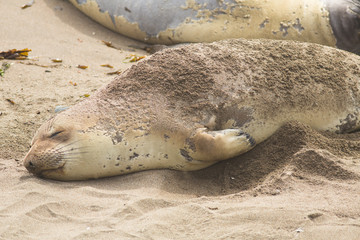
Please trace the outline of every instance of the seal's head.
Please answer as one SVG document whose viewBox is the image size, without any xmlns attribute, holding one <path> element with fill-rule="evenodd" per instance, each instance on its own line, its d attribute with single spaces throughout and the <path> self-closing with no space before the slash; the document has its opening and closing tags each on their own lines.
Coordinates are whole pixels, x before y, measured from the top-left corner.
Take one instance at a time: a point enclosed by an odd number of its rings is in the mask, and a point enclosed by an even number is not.
<svg viewBox="0 0 360 240">
<path fill-rule="evenodd" d="M 24 159 L 23 163 L 27 170 L 37 176 L 59 180 L 72 180 L 98 178 L 103 175 L 106 169 L 103 165 L 99 163 L 105 157 L 109 157 L 104 154 L 105 149 L 109 154 L 113 153 L 109 143 L 109 137 L 102 134 L 94 128 L 94 121 L 90 118 L 81 116 L 73 113 L 71 115 L 65 112 L 59 114 L 42 125 L 37 131 L 31 143 L 31 147 Z M 89 161 L 89 159 L 97 159 L 100 161 Z"/>
<path fill-rule="evenodd" d="M 61 124 L 56 124 L 55 118 L 53 118 L 39 128 L 31 143 L 31 147 L 24 160 L 24 165 L 28 171 L 38 176 L 43 176 L 45 177 L 54 175 L 58 175 L 60 176 L 64 174 L 66 164 L 73 159 L 81 155 L 82 147 L 77 138 L 76 130 L 73 126 Z"/>
</svg>

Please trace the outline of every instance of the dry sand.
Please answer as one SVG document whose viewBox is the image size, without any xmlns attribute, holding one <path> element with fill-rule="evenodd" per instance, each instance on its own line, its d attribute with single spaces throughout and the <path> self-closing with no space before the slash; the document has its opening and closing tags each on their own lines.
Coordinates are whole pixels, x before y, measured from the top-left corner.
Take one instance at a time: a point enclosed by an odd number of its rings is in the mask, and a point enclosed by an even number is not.
<svg viewBox="0 0 360 240">
<path fill-rule="evenodd" d="M 29 0 L 0 0 L 2 12 L 0 16 L 0 50 L 30 48 L 32 60 L 20 61 L 5 61 L 12 64 L 0 81 L 0 239 L 347 239 L 360 239 L 360 133 L 339 135 L 317 132 L 297 122 L 289 123 L 269 139 L 245 155 L 216 165 L 204 170 L 188 173 L 165 170 L 156 170 L 99 180 L 76 182 L 58 182 L 36 178 L 26 171 L 21 162 L 29 146 L 32 136 L 41 123 L 53 115 L 56 106 L 70 106 L 82 100 L 84 94 L 91 94 L 99 87 L 110 82 L 114 77 L 104 74 L 113 70 L 100 67 L 101 64 L 112 64 L 116 69 L 127 69 L 131 64 L 122 62 L 130 54 L 145 55 L 144 51 L 131 49 L 130 45 L 143 46 L 140 43 L 118 35 L 89 20 L 66 1 L 54 0 L 36 1 L 32 7 L 22 10 L 21 6 Z M 105 46 L 100 40 L 112 41 L 119 50 Z M 55 58 L 63 58 L 63 63 L 57 64 L 50 61 Z M 84 70 L 75 67 L 79 64 L 90 66 Z M 10 103 L 5 99 L 11 99 L 15 104 Z M 78 85 L 73 86 L 70 81 Z"/>
</svg>

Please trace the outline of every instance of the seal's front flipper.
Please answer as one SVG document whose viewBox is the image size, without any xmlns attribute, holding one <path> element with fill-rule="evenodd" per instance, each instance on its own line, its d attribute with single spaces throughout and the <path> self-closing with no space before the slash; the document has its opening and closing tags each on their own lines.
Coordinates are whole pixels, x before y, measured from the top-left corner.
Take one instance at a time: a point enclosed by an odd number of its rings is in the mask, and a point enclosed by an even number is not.
<svg viewBox="0 0 360 240">
<path fill-rule="evenodd" d="M 231 158 L 239 155 L 248 151 L 254 147 L 256 143 L 254 139 L 248 134 L 239 129 L 228 129 L 216 131 L 208 131 L 205 128 L 197 129 L 197 130 L 193 136 L 188 139 L 186 146 L 186 150 L 189 154 L 194 160 L 205 161 L 219 161 Z"/>
</svg>

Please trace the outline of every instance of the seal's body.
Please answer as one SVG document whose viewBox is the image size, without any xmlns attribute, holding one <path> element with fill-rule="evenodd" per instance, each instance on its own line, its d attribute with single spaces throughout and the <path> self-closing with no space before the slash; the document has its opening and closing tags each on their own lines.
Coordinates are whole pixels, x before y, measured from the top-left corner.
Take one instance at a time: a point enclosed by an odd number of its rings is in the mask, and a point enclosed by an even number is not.
<svg viewBox="0 0 360 240">
<path fill-rule="evenodd" d="M 159 52 L 133 66 L 107 86 L 98 91 L 94 96 L 60 113 L 40 127 L 32 142 L 32 146 L 23 163 L 29 171 L 43 177 L 64 180 L 77 180 L 117 175 L 154 168 L 167 168 L 188 171 L 200 169 L 222 160 L 237 156 L 251 149 L 274 133 L 280 126 L 289 121 L 298 121 L 309 125 L 318 130 L 331 131 L 341 133 L 353 131 L 359 128 L 360 85 L 360 57 L 350 53 L 321 45 L 288 41 L 264 40 L 227 40 L 208 44 L 192 44 Z"/>
<path fill-rule="evenodd" d="M 333 46 L 356 53 L 360 52 L 360 39 L 359 35 L 360 27 L 359 15 L 360 11 L 360 0 L 272 0 L 268 1 L 258 0 L 245 0 L 239 1 L 225 0 L 221 1 L 215 0 L 109 0 L 70 0 L 73 4 L 88 16 L 107 27 L 126 36 L 145 42 L 163 44 L 170 44 L 186 42 L 209 42 L 231 38 L 245 38 L 252 39 L 261 38 L 285 40 L 294 40 L 317 43 L 324 45 Z"/>
</svg>

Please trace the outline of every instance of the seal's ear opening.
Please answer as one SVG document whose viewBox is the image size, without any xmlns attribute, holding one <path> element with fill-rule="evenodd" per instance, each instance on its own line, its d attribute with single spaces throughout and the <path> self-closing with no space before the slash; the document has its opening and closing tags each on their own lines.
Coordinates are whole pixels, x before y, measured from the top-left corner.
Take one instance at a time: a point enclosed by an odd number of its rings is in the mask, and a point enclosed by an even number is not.
<svg viewBox="0 0 360 240">
<path fill-rule="evenodd" d="M 331 1 L 327 1 L 327 7 L 329 12 L 330 24 L 332 28 L 334 35 L 336 39 L 336 47 L 360 55 L 360 0 L 333 0 Z"/>
</svg>

